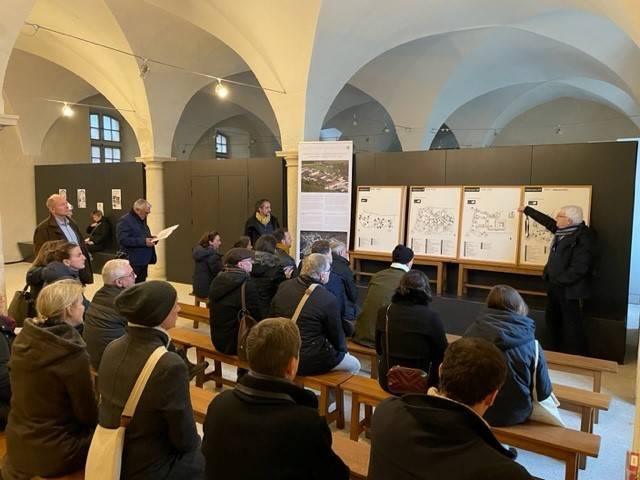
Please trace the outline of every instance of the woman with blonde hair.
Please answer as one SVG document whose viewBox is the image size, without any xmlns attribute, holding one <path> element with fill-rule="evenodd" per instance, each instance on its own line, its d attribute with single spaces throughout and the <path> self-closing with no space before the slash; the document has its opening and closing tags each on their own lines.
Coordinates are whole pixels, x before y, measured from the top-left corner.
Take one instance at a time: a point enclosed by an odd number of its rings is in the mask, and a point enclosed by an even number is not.
<svg viewBox="0 0 640 480">
<path fill-rule="evenodd" d="M 24 327 L 14 341 L 11 359 L 9 365 L 13 394 L 6 432 L 7 453 L 2 466 L 2 476 L 4 480 L 16 480 L 29 479 L 35 476 L 48 477 L 65 475 L 83 468 L 97 418 L 96 400 L 90 375 L 89 360 L 85 343 L 75 327 L 83 322 L 83 285 L 73 280 L 62 280 L 46 286 L 41 291 L 36 304 L 38 317 L 25 320 Z"/>
</svg>

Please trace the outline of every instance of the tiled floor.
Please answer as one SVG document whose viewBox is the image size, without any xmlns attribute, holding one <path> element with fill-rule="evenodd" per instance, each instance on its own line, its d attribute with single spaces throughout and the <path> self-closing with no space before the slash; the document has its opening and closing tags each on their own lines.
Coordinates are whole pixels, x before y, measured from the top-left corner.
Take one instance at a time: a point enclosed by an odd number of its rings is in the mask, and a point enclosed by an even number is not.
<svg viewBox="0 0 640 480">
<path fill-rule="evenodd" d="M 629 307 L 627 345 L 627 363 L 621 365 L 619 375 L 605 375 L 603 381 L 603 391 L 613 396 L 610 411 L 602 413 L 599 424 L 595 426 L 595 433 L 603 437 L 599 458 L 587 460 L 587 470 L 579 472 L 579 478 L 583 480 L 599 480 L 607 478 L 623 478 L 626 451 L 630 448 L 633 430 L 636 370 L 637 362 L 636 353 L 637 349 L 640 306 L 634 305 Z M 551 459 L 524 451 L 520 451 L 518 461 L 537 477 L 548 479 L 563 479 L 563 464 Z M 10 298 L 16 290 L 24 286 L 25 273 L 29 265 L 22 263 L 5 267 L 7 293 Z M 566 373 L 551 372 L 552 380 L 558 383 L 590 389 L 590 385 L 586 378 Z M 194 300 L 190 295 L 191 285 L 175 284 L 181 302 L 190 303 Z M 563 417 L 570 427 L 578 429 L 580 422 L 577 414 L 562 411 Z M 91 299 L 94 293 L 101 285 L 100 276 L 95 276 L 96 283 L 86 288 L 86 297 Z M 230 367 L 225 369 L 225 376 L 235 379 L 235 369 Z M 347 429 L 351 404 L 349 395 L 346 395 Z M 179 326 L 192 328 L 192 323 L 179 319 Z M 363 374 L 369 374 L 369 365 L 363 362 Z M 201 325 L 199 330 L 208 333 L 208 325 Z M 204 386 L 212 389 L 214 385 L 210 382 Z M 364 438 L 360 441 L 369 441 Z"/>
</svg>

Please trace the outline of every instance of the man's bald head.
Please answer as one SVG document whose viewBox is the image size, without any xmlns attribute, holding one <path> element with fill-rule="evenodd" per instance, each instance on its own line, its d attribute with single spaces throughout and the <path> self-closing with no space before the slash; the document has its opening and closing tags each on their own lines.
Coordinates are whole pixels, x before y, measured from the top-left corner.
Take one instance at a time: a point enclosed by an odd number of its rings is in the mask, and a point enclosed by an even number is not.
<svg viewBox="0 0 640 480">
<path fill-rule="evenodd" d="M 69 212 L 69 208 L 67 200 L 64 196 L 58 194 L 54 194 L 47 198 L 46 205 L 51 214 L 55 215 L 59 217 L 63 217 L 67 216 Z"/>
</svg>

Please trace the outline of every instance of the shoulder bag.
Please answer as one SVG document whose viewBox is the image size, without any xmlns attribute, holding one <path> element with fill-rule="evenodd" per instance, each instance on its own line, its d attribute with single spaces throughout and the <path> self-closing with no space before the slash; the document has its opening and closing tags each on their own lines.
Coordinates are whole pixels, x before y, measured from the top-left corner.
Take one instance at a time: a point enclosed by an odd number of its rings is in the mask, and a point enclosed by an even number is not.
<svg viewBox="0 0 640 480">
<path fill-rule="evenodd" d="M 557 426 L 566 427 L 560 415 L 558 408 L 560 404 L 553 392 L 546 399 L 539 401 L 537 397 L 537 387 L 536 383 L 539 360 L 539 342 L 535 339 L 535 355 L 533 375 L 532 402 L 533 409 L 529 419 L 534 421 Z"/>
<path fill-rule="evenodd" d="M 30 317 L 34 317 L 38 314 L 35 305 L 35 299 L 30 291 L 28 283 L 22 290 L 16 291 L 12 300 L 8 308 L 8 315 L 16 321 L 16 326 L 22 327 L 25 319 Z"/>
<path fill-rule="evenodd" d="M 317 283 L 313 283 L 305 290 L 304 294 L 296 308 L 293 315 L 291 319 L 294 323 L 297 323 L 297 320 L 305 304 L 310 297 L 313 292 L 318 285 Z"/>
<path fill-rule="evenodd" d="M 241 310 L 237 313 L 238 321 L 237 352 L 238 356 L 243 360 L 247 360 L 246 351 L 246 339 L 250 331 L 258 322 L 251 316 L 249 311 L 246 306 L 246 285 L 248 280 L 242 283 L 240 295 L 241 297 Z"/>
<path fill-rule="evenodd" d="M 400 395 L 410 393 L 426 394 L 428 389 L 428 373 L 421 369 L 399 366 L 398 364 L 390 368 L 389 328 L 389 312 L 391 305 L 388 305 L 385 316 L 385 337 L 387 372 L 387 383 L 388 389 L 392 394 Z"/>
<path fill-rule="evenodd" d="M 106 428 L 98 425 L 94 433 L 88 453 L 84 479 L 89 480 L 120 480 L 121 474 L 121 468 L 125 431 L 133 416 L 142 393 L 157 363 L 168 350 L 163 346 L 159 346 L 149 357 L 135 383 L 132 391 L 125 405 L 120 418 L 120 424 L 118 428 Z"/>
</svg>

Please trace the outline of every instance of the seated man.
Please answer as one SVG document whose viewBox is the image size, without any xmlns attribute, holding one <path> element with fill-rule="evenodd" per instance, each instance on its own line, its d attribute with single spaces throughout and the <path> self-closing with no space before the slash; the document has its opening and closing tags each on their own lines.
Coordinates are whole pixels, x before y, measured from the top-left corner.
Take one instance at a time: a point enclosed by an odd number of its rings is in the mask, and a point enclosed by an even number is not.
<svg viewBox="0 0 640 480">
<path fill-rule="evenodd" d="M 343 319 L 352 323 L 355 321 L 357 308 L 358 292 L 355 280 L 354 273 L 351 269 L 349 261 L 348 251 L 345 243 L 335 239 L 331 239 L 330 243 L 332 258 L 332 274 L 338 274 L 344 286 L 345 298 L 345 305 Z"/>
<path fill-rule="evenodd" d="M 297 319 L 302 341 L 299 371 L 301 375 L 315 375 L 334 370 L 343 370 L 356 374 L 360 369 L 360 361 L 348 353 L 345 335 L 342 325 L 339 306 L 335 297 L 322 286 L 327 283 L 330 272 L 330 262 L 325 255 L 313 253 L 304 259 L 300 276 L 281 283 L 271 305 L 272 316 L 291 318 L 309 286 L 318 284 L 304 305 Z"/>
<path fill-rule="evenodd" d="M 384 400 L 375 410 L 372 421 L 371 434 L 371 451 L 368 480 L 442 479 L 453 480 L 523 480 L 532 478 L 524 468 L 513 460 L 514 454 L 500 444 L 482 417 L 493 402 L 506 377 L 506 364 L 502 353 L 493 345 L 483 339 L 473 338 L 464 338 L 449 345 L 440 368 L 440 388 L 430 388 L 428 395 L 409 394 L 399 398 L 395 397 Z"/>
<path fill-rule="evenodd" d="M 375 348 L 375 335 L 378 312 L 380 308 L 391 303 L 392 297 L 399 285 L 404 274 L 410 270 L 413 264 L 414 253 L 411 249 L 402 245 L 397 245 L 392 252 L 392 262 L 389 268 L 383 270 L 376 273 L 369 282 L 366 296 L 363 303 L 362 311 L 356 320 L 354 341 L 363 345 Z"/>
<path fill-rule="evenodd" d="M 203 452 L 205 457 L 207 479 L 299 479 L 303 478 L 340 480 L 349 478 L 349 469 L 331 449 L 332 436 L 324 418 L 318 415 L 316 394 L 293 383 L 297 371 L 301 342 L 299 330 L 291 320 L 283 318 L 270 318 L 262 321 L 251 330 L 247 338 L 247 353 L 250 371 L 241 379 L 234 390 L 227 390 L 215 397 L 209 406 L 204 424 Z"/>
<path fill-rule="evenodd" d="M 173 352 L 167 352 L 158 361 L 143 391 L 133 417 L 125 432 L 122 462 L 122 478 L 181 480 L 203 478 L 204 460 L 200 451 L 200 440 L 196 428 L 190 400 L 188 371 L 182 358 Z M 100 364 L 98 385 L 101 397 L 99 409 L 100 425 L 106 428 L 117 428 L 120 423 L 123 409 L 136 381 L 149 357 L 158 346 L 168 346 L 170 339 L 167 330 L 174 327 L 180 309 L 177 303 L 177 292 L 167 281 L 150 281 L 127 288 L 115 300 L 116 311 L 128 321 L 128 330 L 124 336 L 110 343 L 105 350 Z"/>
<path fill-rule="evenodd" d="M 273 234 L 277 241 L 276 250 L 276 254 L 278 257 L 282 266 L 291 272 L 295 271 L 295 260 L 291 257 L 290 252 L 292 241 L 292 237 L 287 228 L 280 228 L 275 230 Z"/>
</svg>

